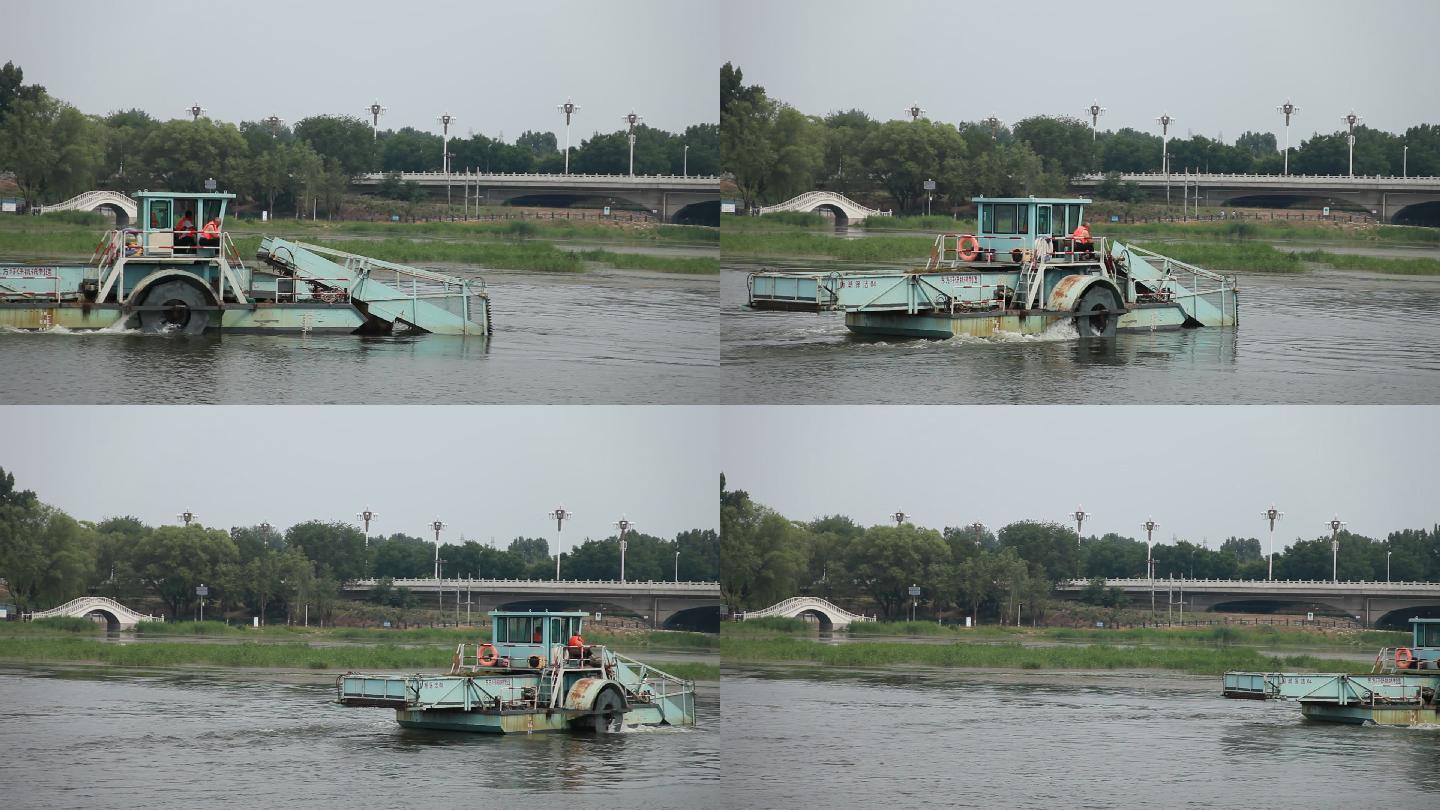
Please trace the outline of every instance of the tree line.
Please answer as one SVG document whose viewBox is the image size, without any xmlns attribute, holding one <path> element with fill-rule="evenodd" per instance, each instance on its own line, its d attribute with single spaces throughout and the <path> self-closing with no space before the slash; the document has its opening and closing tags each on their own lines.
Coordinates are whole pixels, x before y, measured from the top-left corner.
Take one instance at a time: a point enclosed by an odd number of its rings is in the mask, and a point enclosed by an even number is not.
<svg viewBox="0 0 1440 810">
<path fill-rule="evenodd" d="M 373 132 L 370 123 L 354 116 L 318 115 L 273 127 L 266 121 L 221 122 L 210 119 L 159 121 L 138 108 L 91 116 L 49 95 L 42 86 L 23 83 L 23 70 L 9 61 L 0 70 L 0 172 L 11 172 L 27 203 L 56 202 L 87 190 L 101 188 L 130 192 L 139 189 L 201 190 L 206 179 L 272 211 L 336 211 L 353 175 L 370 172 L 442 171 L 444 149 L 441 135 L 409 128 Z M 510 143 L 478 133 L 450 138 L 451 172 L 561 172 L 565 157 L 554 132 L 525 131 Z M 715 175 L 719 168 L 719 134 L 715 124 L 695 124 L 676 134 L 642 124 L 635 128 L 635 173 L 672 174 Z M 571 173 L 625 174 L 629 169 L 629 146 L 625 131 L 596 133 L 570 149 Z"/>
<path fill-rule="evenodd" d="M 150 526 L 133 517 L 112 517 L 98 522 L 80 521 L 40 501 L 32 491 L 17 489 L 12 475 L 0 468 L 0 577 L 22 610 L 43 610 L 89 592 L 127 602 L 150 597 L 162 600 L 171 619 L 194 617 L 197 606 L 196 586 L 208 586 L 207 610 L 245 610 L 256 616 L 287 616 L 299 605 L 309 605 L 311 613 L 326 621 L 344 582 L 364 577 L 403 578 L 434 576 L 434 543 L 404 533 L 366 539 L 361 529 L 343 522 L 310 520 L 282 530 L 264 525 L 234 527 L 227 531 L 198 524 Z M 629 581 L 673 579 L 677 552 L 681 581 L 716 581 L 719 571 L 719 540 L 715 530 L 687 530 L 669 539 L 636 532 L 627 533 L 626 576 Z M 540 537 L 517 537 L 503 549 L 471 541 L 440 544 L 444 577 L 554 579 L 554 561 L 548 541 Z M 586 540 L 561 555 L 563 578 L 617 580 L 619 573 L 618 537 Z"/>
<path fill-rule="evenodd" d="M 1162 171 L 1162 136 L 1128 128 L 1092 134 L 1090 123 L 1073 117 L 1040 115 L 993 128 L 984 121 L 949 123 L 927 119 L 878 121 L 858 109 L 811 116 L 767 95 L 763 86 L 744 84 L 742 70 L 726 62 L 720 76 L 721 108 L 720 145 L 722 170 L 731 174 L 747 206 L 779 202 L 811 189 L 828 189 L 907 213 L 925 209 L 925 180 L 936 180 L 935 205 L 965 206 L 973 196 L 1044 196 L 1064 193 L 1069 179 L 1083 173 L 1155 172 Z M 1244 132 L 1232 143 L 1198 134 L 1169 139 L 1170 171 L 1281 174 L 1283 158 L 1274 133 Z M 1440 175 L 1440 125 L 1415 125 L 1398 135 L 1361 125 L 1356 126 L 1355 174 L 1401 176 L 1408 144 L 1408 172 L 1411 176 Z M 1309 137 L 1291 150 L 1290 171 L 1296 174 L 1345 174 L 1348 170 L 1347 132 L 1341 130 Z"/>
<path fill-rule="evenodd" d="M 934 615 L 945 613 L 1012 621 L 1043 621 L 1055 582 L 1064 579 L 1114 579 L 1146 576 L 1146 542 L 1114 533 L 1079 537 L 1075 530 L 1050 521 L 1020 520 L 993 531 L 965 526 L 925 528 L 908 524 L 863 526 L 845 515 L 796 522 L 757 502 L 742 490 L 728 490 L 721 476 L 721 587 L 723 600 L 732 611 L 761 608 L 796 595 L 809 594 L 873 612 L 886 619 L 904 618 L 910 609 L 909 586 L 921 587 L 920 609 Z M 1385 581 L 1388 552 L 1391 578 L 1396 581 L 1440 581 L 1440 527 L 1393 531 L 1383 538 L 1340 532 L 1339 579 Z M 1260 538 L 1229 537 L 1217 549 L 1185 539 L 1153 545 L 1155 577 L 1265 580 L 1268 568 Z M 1331 543 L 1329 535 L 1295 541 L 1275 554 L 1274 575 L 1277 579 L 1328 580 L 1331 575 Z"/>
</svg>

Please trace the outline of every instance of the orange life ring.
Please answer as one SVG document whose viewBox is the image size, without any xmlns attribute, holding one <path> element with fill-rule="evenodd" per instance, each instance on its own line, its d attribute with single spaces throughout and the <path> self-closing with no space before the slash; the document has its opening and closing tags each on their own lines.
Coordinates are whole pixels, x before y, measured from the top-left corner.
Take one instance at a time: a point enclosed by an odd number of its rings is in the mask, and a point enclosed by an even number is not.
<svg viewBox="0 0 1440 810">
<path fill-rule="evenodd" d="M 479 666 L 491 667 L 495 665 L 499 658 L 498 653 L 493 644 L 487 642 L 480 645 L 477 650 L 477 662 Z"/>
<path fill-rule="evenodd" d="M 1398 669 L 1410 669 L 1415 659 L 1412 651 L 1407 647 L 1399 647 L 1395 653 L 1395 664 Z"/>
<path fill-rule="evenodd" d="M 976 236 L 969 234 L 964 234 L 957 238 L 956 248 L 958 259 L 965 261 L 972 261 L 978 257 L 980 249 L 980 244 Z M 961 248 L 968 241 L 972 247 L 967 251 Z"/>
</svg>

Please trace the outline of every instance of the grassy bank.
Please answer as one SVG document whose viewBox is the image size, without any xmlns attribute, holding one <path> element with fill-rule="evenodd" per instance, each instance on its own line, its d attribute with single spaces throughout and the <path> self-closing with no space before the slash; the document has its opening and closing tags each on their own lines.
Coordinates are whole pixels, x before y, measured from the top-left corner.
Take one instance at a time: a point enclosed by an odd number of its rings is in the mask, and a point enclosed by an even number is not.
<svg viewBox="0 0 1440 810">
<path fill-rule="evenodd" d="M 1341 243 L 1398 244 L 1440 244 L 1440 229 L 1411 226 L 1383 225 L 1359 227 L 1347 227 L 1315 222 L 1263 221 L 1215 221 L 1180 223 L 1163 222 L 1130 224 L 1101 222 L 1092 223 L 1098 235 L 1129 238 L 1149 236 L 1160 236 L 1187 239 L 1253 239 L 1283 241 L 1315 241 Z"/>
<path fill-rule="evenodd" d="M 983 644 L 917 644 L 901 642 L 858 642 L 836 645 L 796 638 L 729 638 L 722 638 L 721 655 L 724 663 L 797 662 L 832 667 L 888 666 L 897 664 L 943 667 L 1042 670 L 1126 670 L 1159 669 L 1202 675 L 1218 675 L 1231 670 L 1262 671 L 1300 670 L 1313 671 L 1369 671 L 1369 666 L 1325 660 L 1310 655 L 1267 656 L 1245 647 L 1222 648 L 1126 646 L 1107 644 L 1067 647 L 1023 647 L 1019 643 Z"/>
<path fill-rule="evenodd" d="M 1336 269 L 1403 275 L 1440 275 L 1440 260 L 1429 258 L 1398 258 L 1343 254 L 1320 250 L 1297 252 L 1282 251 L 1264 243 L 1241 241 L 1237 242 L 1196 242 L 1134 243 L 1158 253 L 1218 272 L 1300 273 L 1308 270 L 1307 263 L 1319 264 Z"/>
<path fill-rule="evenodd" d="M 380 643 L 409 643 L 430 642 L 450 646 L 462 641 L 471 643 L 490 640 L 489 627 L 431 627 L 413 628 L 305 627 L 293 625 L 282 625 L 259 628 L 239 627 L 215 621 L 200 622 L 142 622 L 135 628 L 138 635 L 151 637 L 182 636 L 245 638 L 279 642 L 302 642 L 325 639 Z M 701 650 L 712 650 L 718 647 L 717 636 L 699 633 L 668 631 L 648 631 L 613 633 L 592 629 L 585 633 L 587 640 L 617 647 L 665 647 Z M 84 619 L 76 619 L 86 627 L 67 628 L 68 632 L 96 633 L 104 627 Z"/>
<path fill-rule="evenodd" d="M 845 239 L 809 232 L 786 231 L 733 233 L 723 229 L 720 241 L 722 255 L 799 256 L 825 256 L 848 261 L 897 261 L 910 260 L 923 263 L 933 243 L 933 238 L 912 236 L 886 236 L 857 239 Z"/>
<path fill-rule="evenodd" d="M 161 668 L 188 665 L 204 665 L 234 668 L 295 668 L 320 670 L 448 671 L 453 649 L 440 646 L 410 647 L 387 644 L 372 646 L 353 645 L 318 647 L 305 644 L 281 644 L 254 642 L 216 644 L 172 642 L 151 642 L 140 644 L 116 644 L 82 637 L 21 638 L 0 638 L 0 660 L 31 662 L 96 662 L 112 666 Z M 716 665 L 693 662 L 672 662 L 660 667 L 665 671 L 680 677 L 698 680 L 712 680 L 719 677 Z"/>
<path fill-rule="evenodd" d="M 1349 254 L 1339 254 L 1325 251 L 1315 250 L 1295 254 L 1301 259 L 1326 265 L 1337 269 L 1365 271 L 1404 275 L 1440 275 L 1440 260 L 1429 258 L 1410 258 L 1374 257 Z"/>
<path fill-rule="evenodd" d="M 945 232 L 974 233 L 976 225 L 974 220 L 960 219 L 945 215 L 885 216 L 867 218 L 862 227 L 867 231 L 887 231 L 900 230 L 923 231 L 938 233 Z"/>
</svg>

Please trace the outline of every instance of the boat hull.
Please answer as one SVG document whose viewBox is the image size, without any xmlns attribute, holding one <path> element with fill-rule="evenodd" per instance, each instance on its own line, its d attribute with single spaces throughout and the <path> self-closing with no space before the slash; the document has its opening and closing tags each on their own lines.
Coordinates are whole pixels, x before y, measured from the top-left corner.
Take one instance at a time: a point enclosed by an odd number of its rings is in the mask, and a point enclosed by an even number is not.
<svg viewBox="0 0 1440 810">
<path fill-rule="evenodd" d="M 365 315 L 349 303 L 327 304 L 227 304 L 222 312 L 219 326 L 212 324 L 206 332 L 227 331 L 250 333 L 305 333 L 310 332 L 353 333 L 366 323 Z M 119 304 L 52 303 L 48 305 L 0 303 L 0 328 L 37 331 L 59 328 L 74 331 L 138 328 L 133 311 Z"/>
<path fill-rule="evenodd" d="M 575 720 L 587 718 L 587 713 L 566 711 L 544 712 L 515 711 L 501 713 L 487 711 L 395 709 L 396 722 L 404 728 L 413 729 L 498 734 L 533 733 L 571 730 Z M 693 713 L 667 716 L 658 706 L 633 706 L 624 716 L 624 723 L 626 727 L 677 725 L 694 725 Z"/>
<path fill-rule="evenodd" d="M 845 313 L 846 328 L 857 334 L 945 339 L 962 336 L 988 338 L 1002 334 L 1039 335 L 1056 324 L 1073 321 L 1074 313 L 1050 311 L 958 313 L 954 314 L 859 311 Z M 1122 332 L 1161 331 L 1176 330 L 1186 326 L 1187 315 L 1177 303 L 1135 306 L 1120 317 L 1115 329 Z"/>
<path fill-rule="evenodd" d="M 1379 725 L 1403 727 L 1440 724 L 1440 710 L 1433 706 L 1394 706 L 1373 708 L 1359 705 L 1338 705 L 1331 703 L 1302 703 L 1301 708 L 1304 718 L 1315 721 L 1355 725 Z"/>
</svg>

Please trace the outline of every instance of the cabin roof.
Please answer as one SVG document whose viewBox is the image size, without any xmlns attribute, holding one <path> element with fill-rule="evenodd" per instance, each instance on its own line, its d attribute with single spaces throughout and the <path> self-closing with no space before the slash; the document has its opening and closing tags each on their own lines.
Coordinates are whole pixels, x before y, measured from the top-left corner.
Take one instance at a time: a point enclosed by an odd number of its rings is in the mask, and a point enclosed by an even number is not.
<svg viewBox="0 0 1440 810">
<path fill-rule="evenodd" d="M 146 190 L 135 192 L 133 196 L 140 198 L 168 198 L 207 199 L 234 199 L 236 195 L 228 192 L 185 192 L 153 191 Z"/>
<path fill-rule="evenodd" d="M 972 198 L 972 202 L 981 203 L 1059 204 L 1087 204 L 1093 201 L 1087 198 L 1040 198 L 1032 197 L 1016 197 L 998 198 L 980 197 Z"/>
<path fill-rule="evenodd" d="M 488 614 L 493 617 L 571 617 L 584 618 L 590 616 L 585 611 L 559 611 L 543 610 L 533 611 L 511 610 L 506 611 L 494 610 Z"/>
</svg>

